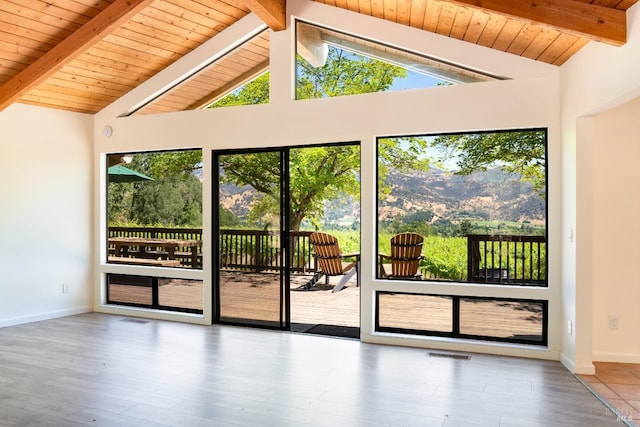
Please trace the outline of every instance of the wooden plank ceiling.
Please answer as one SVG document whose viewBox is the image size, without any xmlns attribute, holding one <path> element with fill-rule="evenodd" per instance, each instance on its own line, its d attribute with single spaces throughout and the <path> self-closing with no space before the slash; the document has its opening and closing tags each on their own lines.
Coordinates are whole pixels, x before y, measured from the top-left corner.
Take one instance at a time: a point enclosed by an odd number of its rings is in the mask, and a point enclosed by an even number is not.
<svg viewBox="0 0 640 427">
<path fill-rule="evenodd" d="M 285 28 L 285 0 L 63 0 L 0 0 L 0 110 L 16 102 L 86 113 L 96 113 L 248 14 L 253 12 L 275 32 Z M 315 0 L 322 3 L 466 41 L 550 64 L 561 65 L 592 39 L 620 46 L 626 41 L 626 10 L 639 0 L 548 0 L 541 2 L 522 0 L 399 0 L 391 1 L 361 0 Z M 214 74 L 209 76 L 207 87 L 194 90 L 191 98 L 179 100 L 179 105 L 161 107 L 158 111 L 193 108 L 203 105 L 214 94 L 226 90 L 268 66 L 268 31 L 239 52 Z"/>
</svg>

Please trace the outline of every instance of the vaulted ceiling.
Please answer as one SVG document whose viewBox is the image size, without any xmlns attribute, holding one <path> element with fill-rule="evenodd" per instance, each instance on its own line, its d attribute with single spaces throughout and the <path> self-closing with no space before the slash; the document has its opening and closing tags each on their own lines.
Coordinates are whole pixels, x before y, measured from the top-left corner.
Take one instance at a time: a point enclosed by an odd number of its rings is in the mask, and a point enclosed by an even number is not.
<svg viewBox="0 0 640 427">
<path fill-rule="evenodd" d="M 253 12 L 273 31 L 280 31 L 288 25 L 285 18 L 286 0 L 128 0 L 0 0 L 0 110 L 16 102 L 86 113 L 95 113 L 147 80 L 248 14 Z M 561 65 L 591 40 L 619 46 L 626 42 L 626 10 L 639 0 L 365 0 L 315 0 L 320 3 L 364 14 L 554 65 Z M 214 72 L 207 84 L 207 91 L 217 93 L 245 80 L 253 73 L 268 66 L 268 32 L 232 56 Z M 201 107 L 203 98 L 200 93 L 185 101 L 185 108 Z"/>
</svg>

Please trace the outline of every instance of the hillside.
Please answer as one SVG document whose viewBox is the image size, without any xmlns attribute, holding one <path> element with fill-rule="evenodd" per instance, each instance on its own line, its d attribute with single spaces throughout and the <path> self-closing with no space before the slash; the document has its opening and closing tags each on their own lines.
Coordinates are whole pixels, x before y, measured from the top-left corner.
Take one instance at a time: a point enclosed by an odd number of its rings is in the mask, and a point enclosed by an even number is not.
<svg viewBox="0 0 640 427">
<path fill-rule="evenodd" d="M 457 223 L 462 220 L 479 221 L 505 221 L 539 223 L 545 222 L 546 201 L 533 192 L 530 184 L 522 182 L 516 177 L 496 169 L 465 176 L 454 175 L 435 168 L 428 171 L 409 174 L 392 171 L 386 180 L 391 189 L 390 195 L 380 202 L 379 217 L 384 220 L 420 213 L 429 217 L 431 223 L 441 219 Z M 251 187 L 238 188 L 224 184 L 220 186 L 222 206 L 240 218 L 246 219 L 255 192 Z M 360 214 L 358 201 L 334 203 L 327 203 L 326 223 L 352 223 L 354 214 Z"/>
<path fill-rule="evenodd" d="M 381 202 L 379 214 L 381 219 L 389 219 L 419 212 L 429 212 L 433 214 L 432 222 L 441 219 L 457 222 L 465 219 L 473 221 L 528 221 L 532 223 L 543 222 L 545 218 L 545 200 L 533 192 L 531 185 L 521 181 L 516 177 L 496 169 L 465 176 L 455 175 L 435 168 L 428 171 L 408 174 L 392 171 L 385 182 L 391 187 L 390 196 Z"/>
</svg>

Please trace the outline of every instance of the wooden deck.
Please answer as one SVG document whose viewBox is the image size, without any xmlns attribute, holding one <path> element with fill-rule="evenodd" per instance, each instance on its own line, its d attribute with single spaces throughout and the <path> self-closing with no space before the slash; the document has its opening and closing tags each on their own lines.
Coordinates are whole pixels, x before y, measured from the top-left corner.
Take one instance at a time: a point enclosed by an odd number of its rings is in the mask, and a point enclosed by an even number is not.
<svg viewBox="0 0 640 427">
<path fill-rule="evenodd" d="M 353 327 L 359 326 L 359 289 L 353 279 L 340 292 L 332 293 L 331 288 L 318 283 L 314 290 L 300 291 L 294 290 L 290 291 L 291 305 L 291 323 L 318 324 L 328 324 Z M 222 314 L 231 317 L 237 317 L 241 314 L 251 319 L 277 319 L 279 315 L 278 275 L 267 274 L 224 273 L 222 278 L 221 297 L 223 304 Z M 159 288 L 159 303 L 165 306 L 203 310 L 203 284 L 199 281 L 175 279 L 162 282 Z M 110 287 L 110 300 L 136 304 L 152 304 L 152 292 L 150 287 L 113 284 Z M 311 276 L 296 275 L 292 278 L 291 289 L 297 288 L 307 282 Z"/>
<path fill-rule="evenodd" d="M 478 300 L 462 298 L 460 304 L 460 332 L 464 334 L 505 338 L 536 339 L 541 336 L 543 316 L 540 305 L 533 303 Z M 301 290 L 310 276 L 296 275 L 292 277 L 290 296 L 292 324 L 320 324 L 353 327 L 358 327 L 360 322 L 360 289 L 353 278 L 340 292 L 331 292 L 336 277 L 327 287 L 322 280 L 311 290 Z M 278 276 L 273 274 L 224 273 L 221 279 L 221 314 L 223 318 L 266 319 L 275 320 L 279 318 L 279 295 Z M 452 297 L 424 296 L 396 294 L 383 294 L 380 298 L 380 325 L 392 329 L 426 330 L 448 332 L 452 331 Z M 159 287 L 159 301 L 161 305 L 202 310 L 202 282 L 167 278 Z M 110 294 L 113 301 L 151 304 L 151 288 L 142 286 L 111 285 Z"/>
<path fill-rule="evenodd" d="M 322 282 L 317 284 L 312 290 L 294 290 L 305 284 L 312 277 L 305 275 L 293 275 L 291 281 L 290 301 L 291 309 L 291 322 L 306 324 L 325 324 L 355 327 L 359 326 L 359 317 L 360 309 L 359 304 L 360 294 L 354 278 L 339 292 L 331 293 L 332 285 L 326 286 Z M 251 319 L 268 319 L 277 320 L 279 316 L 279 297 L 278 276 L 273 274 L 250 274 L 224 273 L 221 279 L 221 316 L 226 317 L 243 317 Z"/>
</svg>

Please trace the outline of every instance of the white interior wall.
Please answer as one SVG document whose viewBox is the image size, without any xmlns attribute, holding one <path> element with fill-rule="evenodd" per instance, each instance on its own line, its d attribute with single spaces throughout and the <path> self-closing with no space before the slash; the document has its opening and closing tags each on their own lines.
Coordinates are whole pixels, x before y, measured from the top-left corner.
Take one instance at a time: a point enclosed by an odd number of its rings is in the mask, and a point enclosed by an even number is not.
<svg viewBox="0 0 640 427">
<path fill-rule="evenodd" d="M 640 300 L 640 271 L 637 264 L 640 259 L 640 226 L 639 222 L 640 202 L 637 191 L 640 187 L 640 171 L 638 164 L 640 153 L 640 97 L 595 117 L 593 123 L 594 141 L 592 149 L 594 161 L 591 166 L 593 223 L 592 268 L 593 288 L 593 358 L 597 361 L 606 361 L 640 363 L 640 338 L 637 333 L 640 328 L 640 312 L 637 308 Z M 609 328 L 609 316 L 617 317 L 617 329 Z"/>
<path fill-rule="evenodd" d="M 562 211 L 562 325 L 573 322 L 573 335 L 563 326 L 562 362 L 572 371 L 586 374 L 593 373 L 594 348 L 602 351 L 612 343 L 602 333 L 602 312 L 629 318 L 609 297 L 601 300 L 603 287 L 609 287 L 611 281 L 601 274 L 609 240 L 600 241 L 605 237 L 596 221 L 608 217 L 598 209 L 612 209 L 621 215 L 614 220 L 622 223 L 623 228 L 632 229 L 631 216 L 627 205 L 619 212 L 618 206 L 599 206 L 597 189 L 609 182 L 611 191 L 615 191 L 616 185 L 599 165 L 603 163 L 617 163 L 620 159 L 615 151 L 605 153 L 599 148 L 611 145 L 609 136 L 597 134 L 599 114 L 640 96 L 640 75 L 637 71 L 640 66 L 640 3 L 627 10 L 628 40 L 624 46 L 616 47 L 592 42 L 571 58 L 561 69 Z M 636 339 L 629 335 L 615 341 L 622 345 L 615 350 L 629 359 L 640 361 Z M 617 288 L 619 298 L 633 298 L 633 292 L 621 292 L 630 290 L 633 279 L 625 279 Z M 606 127 L 601 121 L 600 129 Z"/>
<path fill-rule="evenodd" d="M 0 199 L 3 205 L 0 214 L 0 326 L 4 326 L 83 312 L 91 311 L 93 286 L 91 271 L 92 241 L 91 237 L 92 197 L 92 138 L 93 116 L 16 104 L 0 112 L 0 123 L 3 157 L 0 173 Z M 69 284 L 69 293 L 62 293 L 63 283 Z"/>
<path fill-rule="evenodd" d="M 287 2 L 291 16 L 372 38 L 381 35 L 399 45 L 404 43 L 416 51 L 453 60 L 497 74 L 518 77 L 513 80 L 305 101 L 293 101 L 294 26 L 271 36 L 271 78 L 271 104 L 124 118 L 116 118 L 138 99 L 143 99 L 173 78 L 169 71 L 155 80 L 141 86 L 96 116 L 95 167 L 104 169 L 104 153 L 175 148 L 202 147 L 206 161 L 210 162 L 211 150 L 361 141 L 362 150 L 362 255 L 362 339 L 366 341 L 553 358 L 558 359 L 560 344 L 556 299 L 560 280 L 559 263 L 553 258 L 550 268 L 550 287 L 546 289 L 492 287 L 467 284 L 433 284 L 375 281 L 376 166 L 375 141 L 376 136 L 475 130 L 546 127 L 550 129 L 549 158 L 559 158 L 558 129 L 558 68 L 380 20 L 304 0 Z M 399 291 L 544 299 L 551 300 L 549 348 L 535 349 L 528 347 L 412 337 L 404 337 L 373 333 L 373 295 L 376 290 L 391 289 Z M 558 235 L 560 193 L 551 191 L 549 201 L 550 245 L 558 245 L 553 236 Z M 209 236 L 211 223 L 210 164 L 205 162 L 204 217 L 205 236 Z M 96 196 L 96 245 L 104 248 L 104 201 Z M 134 267 L 105 265 L 103 254 L 97 258 L 96 280 L 100 281 L 104 272 L 134 271 Z M 257 23 L 248 18 L 229 31 L 253 31 Z M 206 288 L 211 288 L 209 262 L 201 273 L 189 273 L 204 279 Z M 96 295 L 96 310 L 110 312 L 116 309 L 104 305 L 100 288 Z M 113 135 L 105 140 L 98 131 L 107 125 L 113 126 Z M 552 180 L 559 179 L 559 166 L 549 172 Z M 205 297 L 205 314 L 211 311 L 210 298 Z M 193 52 L 194 64 L 203 57 L 202 52 Z M 203 250 L 210 254 L 211 243 L 205 240 Z M 215 55 L 215 47 L 213 43 L 205 48 Z M 192 318 L 183 320 L 197 322 L 205 320 Z M 104 184 L 96 181 L 97 190 Z"/>
</svg>

